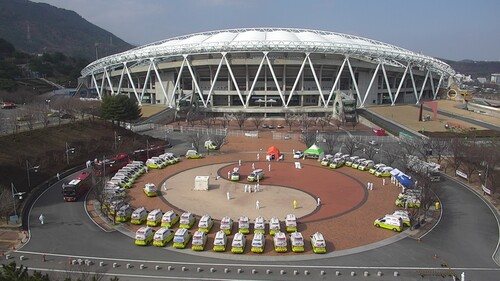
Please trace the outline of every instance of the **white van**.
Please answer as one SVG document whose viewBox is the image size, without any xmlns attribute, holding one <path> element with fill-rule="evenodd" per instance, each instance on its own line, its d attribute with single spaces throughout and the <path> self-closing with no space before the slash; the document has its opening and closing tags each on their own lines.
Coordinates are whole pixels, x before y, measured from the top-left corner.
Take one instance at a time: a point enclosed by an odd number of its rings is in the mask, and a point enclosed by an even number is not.
<svg viewBox="0 0 500 281">
<path fill-rule="evenodd" d="M 258 253 L 262 253 L 264 252 L 265 244 L 265 237 L 263 233 L 255 233 L 252 240 L 251 248 L 251 252 Z"/>
<path fill-rule="evenodd" d="M 386 165 L 382 163 L 377 163 L 379 164 L 375 164 L 370 170 L 369 168 L 369 173 L 371 174 L 375 174 L 375 173 L 379 168 L 386 167 Z"/>
<path fill-rule="evenodd" d="M 209 215 L 205 215 L 201 217 L 198 224 L 198 231 L 205 232 L 203 233 L 208 233 L 211 229 L 213 226 L 214 222 L 211 216 Z"/>
<path fill-rule="evenodd" d="M 290 234 L 290 240 L 293 253 L 294 252 L 304 252 L 305 248 L 304 247 L 304 240 L 302 234 L 299 232 L 294 232 Z"/>
<path fill-rule="evenodd" d="M 159 247 L 164 247 L 168 242 L 172 240 L 174 236 L 174 232 L 173 230 L 168 228 L 169 227 L 161 227 L 154 235 L 153 241 L 153 245 Z"/>
<path fill-rule="evenodd" d="M 164 227 L 171 227 L 176 224 L 179 220 L 180 219 L 179 215 L 172 210 L 170 210 L 163 214 L 161 226 Z"/>
<path fill-rule="evenodd" d="M 297 225 L 296 216 L 293 214 L 287 214 L 286 218 L 285 219 L 286 232 L 296 232 L 297 230 Z"/>
<path fill-rule="evenodd" d="M 311 240 L 311 242 L 312 248 L 314 253 L 326 253 L 326 242 L 323 235 L 321 233 L 317 232 L 310 236 Z"/>
<path fill-rule="evenodd" d="M 374 166 L 374 161 L 372 160 L 367 160 L 363 161 L 358 167 L 358 171 L 359 170 L 363 171 L 368 170 Z"/>
<path fill-rule="evenodd" d="M 280 253 L 282 252 L 286 252 L 288 251 L 287 244 L 287 239 L 285 233 L 281 232 L 276 232 L 273 239 L 274 241 L 274 247 L 275 251 Z"/>
<path fill-rule="evenodd" d="M 269 222 L 269 229 L 270 235 L 274 235 L 276 233 L 281 231 L 281 228 L 279 219 L 276 217 L 272 217 Z"/>
<path fill-rule="evenodd" d="M 205 247 L 207 241 L 207 237 L 205 232 L 201 231 L 195 231 L 192 241 L 192 250 L 197 251 L 203 251 Z"/>
<path fill-rule="evenodd" d="M 374 175 L 378 177 L 389 177 L 391 176 L 390 172 L 394 169 L 392 167 L 384 166 L 386 167 L 382 167 L 377 170 Z"/>
<path fill-rule="evenodd" d="M 345 165 L 347 166 L 351 166 L 358 158 L 359 160 L 359 156 L 350 156 L 347 160 L 346 158 Z"/>
<path fill-rule="evenodd" d="M 184 249 L 188 243 L 191 238 L 191 232 L 184 228 L 179 228 L 175 233 L 173 241 L 173 247 L 179 249 Z"/>
<path fill-rule="evenodd" d="M 220 226 L 220 230 L 224 232 L 226 235 L 230 235 L 233 225 L 233 220 L 228 216 L 224 216 L 221 220 Z"/>
<path fill-rule="evenodd" d="M 147 225 L 150 226 L 157 226 L 161 224 L 162 216 L 163 214 L 161 210 L 159 209 L 154 209 L 148 214 L 147 219 Z"/>
<path fill-rule="evenodd" d="M 363 158 L 359 158 L 357 159 L 352 163 L 351 167 L 355 169 L 357 169 L 360 164 L 366 160 L 368 159 Z"/>
<path fill-rule="evenodd" d="M 250 223 L 249 218 L 245 216 L 241 216 L 238 221 L 238 229 L 239 227 L 238 233 L 248 234 L 250 231 Z"/>
<path fill-rule="evenodd" d="M 385 217 L 379 218 L 374 221 L 374 225 L 379 228 L 384 228 L 392 230 L 395 232 L 401 232 L 403 228 L 403 226 L 402 219 L 399 217 L 391 215 L 386 215 Z"/>
<path fill-rule="evenodd" d="M 248 174 L 247 180 L 251 182 L 259 181 L 260 180 L 264 178 L 264 173 L 262 169 L 255 169 L 249 176 Z"/>
<path fill-rule="evenodd" d="M 223 252 L 226 250 L 227 242 L 227 237 L 226 233 L 222 230 L 221 230 L 216 233 L 213 244 L 214 244 L 213 249 L 214 251 L 219 252 Z"/>
<path fill-rule="evenodd" d="M 147 220 L 148 213 L 146 209 L 144 207 L 140 207 L 136 209 L 135 209 L 132 214 L 131 217 L 131 224 L 139 225 L 143 223 Z"/>
<path fill-rule="evenodd" d="M 255 219 L 254 224 L 254 233 L 265 233 L 265 221 L 263 217 L 261 216 L 259 216 Z"/>
<path fill-rule="evenodd" d="M 153 228 L 147 226 L 139 228 L 136 232 L 135 239 L 135 244 L 138 245 L 142 246 L 146 246 L 153 241 L 153 237 L 154 233 Z"/>
<path fill-rule="evenodd" d="M 193 214 L 189 212 L 185 212 L 181 215 L 180 219 L 180 223 L 179 227 L 181 228 L 190 229 L 194 224 L 196 219 L 195 218 Z"/>
</svg>

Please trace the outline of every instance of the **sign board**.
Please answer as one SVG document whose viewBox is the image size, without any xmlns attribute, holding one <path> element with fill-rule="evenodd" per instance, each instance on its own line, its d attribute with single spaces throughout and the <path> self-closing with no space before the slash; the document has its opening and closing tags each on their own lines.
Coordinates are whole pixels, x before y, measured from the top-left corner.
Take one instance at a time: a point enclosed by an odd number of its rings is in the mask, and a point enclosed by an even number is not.
<svg viewBox="0 0 500 281">
<path fill-rule="evenodd" d="M 491 197 L 491 190 L 488 188 L 483 184 L 481 186 L 484 193 L 490 195 Z"/>
<path fill-rule="evenodd" d="M 19 218 L 18 217 L 17 215 L 13 215 L 9 217 L 9 221 L 12 222 L 17 223 Z"/>
<path fill-rule="evenodd" d="M 456 175 L 461 177 L 465 179 L 469 179 L 468 178 L 467 174 L 459 170 L 456 170 Z"/>
<path fill-rule="evenodd" d="M 197 191 L 208 191 L 209 187 L 209 176 L 196 176 L 195 179 L 194 190 Z"/>
</svg>

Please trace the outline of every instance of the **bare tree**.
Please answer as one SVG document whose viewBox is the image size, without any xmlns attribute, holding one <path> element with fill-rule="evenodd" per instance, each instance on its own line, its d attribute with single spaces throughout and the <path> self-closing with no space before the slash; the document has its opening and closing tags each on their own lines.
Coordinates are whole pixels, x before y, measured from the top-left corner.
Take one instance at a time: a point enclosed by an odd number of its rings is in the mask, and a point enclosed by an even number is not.
<svg viewBox="0 0 500 281">
<path fill-rule="evenodd" d="M 251 119 L 253 123 L 257 130 L 259 129 L 261 125 L 264 121 L 265 119 L 263 115 L 256 115 L 251 118 L 253 119 Z"/>
<path fill-rule="evenodd" d="M 201 142 L 201 137 L 199 133 L 193 133 L 189 135 L 189 139 L 191 140 L 192 144 L 192 145 L 198 152 Z"/>
<path fill-rule="evenodd" d="M 329 134 L 324 134 L 325 143 L 326 145 L 326 149 L 328 153 L 333 154 L 336 146 L 338 142 L 338 136 L 333 133 L 327 133 Z"/>
<path fill-rule="evenodd" d="M 335 118 L 333 121 L 333 123 L 337 128 L 337 130 L 339 130 L 342 124 L 342 120 L 340 119 Z"/>
<path fill-rule="evenodd" d="M 357 140 L 353 137 L 351 138 L 350 138 L 345 141 L 344 141 L 343 145 L 346 150 L 348 154 L 353 155 L 354 153 L 355 152 L 359 150 L 358 143 L 357 145 Z"/>
<path fill-rule="evenodd" d="M 237 122 L 238 125 L 240 129 L 241 130 L 247 118 L 247 117 L 246 113 L 242 111 L 238 111 L 238 112 L 234 114 L 234 117 Z"/>
<path fill-rule="evenodd" d="M 399 160 L 402 158 L 401 151 L 398 146 L 397 148 L 393 149 L 390 150 L 392 151 L 385 151 L 384 156 L 385 154 L 384 158 L 386 165 L 391 166 L 398 160 Z M 382 153 L 381 151 L 380 153 Z"/>
<path fill-rule="evenodd" d="M 284 116 L 284 120 L 285 124 L 289 127 L 289 131 L 292 131 L 292 128 L 296 121 L 296 117 L 292 112 L 288 111 L 289 112 L 286 112 Z"/>
<path fill-rule="evenodd" d="M 431 138 L 430 141 L 430 146 L 432 150 L 432 154 L 438 157 L 437 162 L 440 163 L 443 156 L 446 153 L 448 145 L 449 145 L 449 140 L 440 138 Z"/>
<path fill-rule="evenodd" d="M 301 137 L 301 142 L 305 144 L 308 148 L 316 142 L 316 138 L 317 136 L 315 132 L 313 132 L 303 131 Z"/>
<path fill-rule="evenodd" d="M 231 115 L 230 115 L 226 113 L 224 113 L 222 120 L 222 124 L 223 128 L 228 128 L 230 124 L 231 119 Z"/>
<path fill-rule="evenodd" d="M 209 139 L 218 147 L 216 148 L 220 150 L 220 149 L 226 142 L 226 135 L 212 134 L 210 134 Z"/>
<path fill-rule="evenodd" d="M 329 125 L 329 121 L 325 120 L 327 119 L 322 118 L 318 118 L 317 123 L 321 127 L 321 131 L 325 131 L 324 130 L 327 125 Z"/>
<path fill-rule="evenodd" d="M 379 152 L 379 148 L 378 150 L 375 146 L 370 145 L 366 145 L 366 146 L 363 150 L 365 155 L 366 155 L 368 159 L 372 159 L 373 160 L 375 155 Z"/>
<path fill-rule="evenodd" d="M 461 138 L 452 138 L 450 142 L 449 149 L 450 153 L 451 153 L 450 157 L 447 158 L 447 162 L 453 167 L 453 171 L 455 171 L 461 166 L 463 158 L 464 146 L 464 140 Z"/>
</svg>

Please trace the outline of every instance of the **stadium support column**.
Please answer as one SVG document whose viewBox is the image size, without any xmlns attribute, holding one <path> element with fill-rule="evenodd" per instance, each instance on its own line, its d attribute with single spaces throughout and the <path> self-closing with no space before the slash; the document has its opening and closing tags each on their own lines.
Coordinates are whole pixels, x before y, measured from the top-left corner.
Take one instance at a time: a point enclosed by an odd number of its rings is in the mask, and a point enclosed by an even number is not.
<svg viewBox="0 0 500 281">
<path fill-rule="evenodd" d="M 407 73 L 411 66 L 411 63 L 408 63 L 400 82 L 393 101 L 391 105 L 392 106 L 394 106 L 396 101 L 398 97 L 402 86 L 405 81 L 405 80 Z"/>
<path fill-rule="evenodd" d="M 419 103 L 426 85 L 429 75 L 430 71 L 430 69 L 428 69 L 425 76 L 420 92 L 416 102 L 417 104 Z"/>
<path fill-rule="evenodd" d="M 372 86 L 376 76 L 379 70 L 379 68 L 381 64 L 381 62 L 380 61 L 376 68 L 373 74 L 367 89 L 363 98 L 363 100 L 360 106 L 360 108 L 364 108 L 365 103 Z"/>
<path fill-rule="evenodd" d="M 388 92 L 391 99 L 391 103 L 394 102 L 394 101 L 391 90 L 391 86 L 389 82 L 389 81 L 385 68 L 383 61 L 382 63 L 382 70 L 387 87 Z"/>
</svg>

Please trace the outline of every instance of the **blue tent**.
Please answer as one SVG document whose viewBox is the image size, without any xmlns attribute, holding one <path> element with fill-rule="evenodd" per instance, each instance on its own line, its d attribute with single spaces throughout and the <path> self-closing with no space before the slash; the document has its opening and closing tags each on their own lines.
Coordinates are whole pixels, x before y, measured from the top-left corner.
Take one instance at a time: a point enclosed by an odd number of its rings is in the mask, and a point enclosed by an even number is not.
<svg viewBox="0 0 500 281">
<path fill-rule="evenodd" d="M 414 185 L 414 183 L 409 176 L 403 173 L 401 173 L 395 176 L 395 177 L 398 182 L 402 185 L 406 187 L 408 187 Z"/>
</svg>

